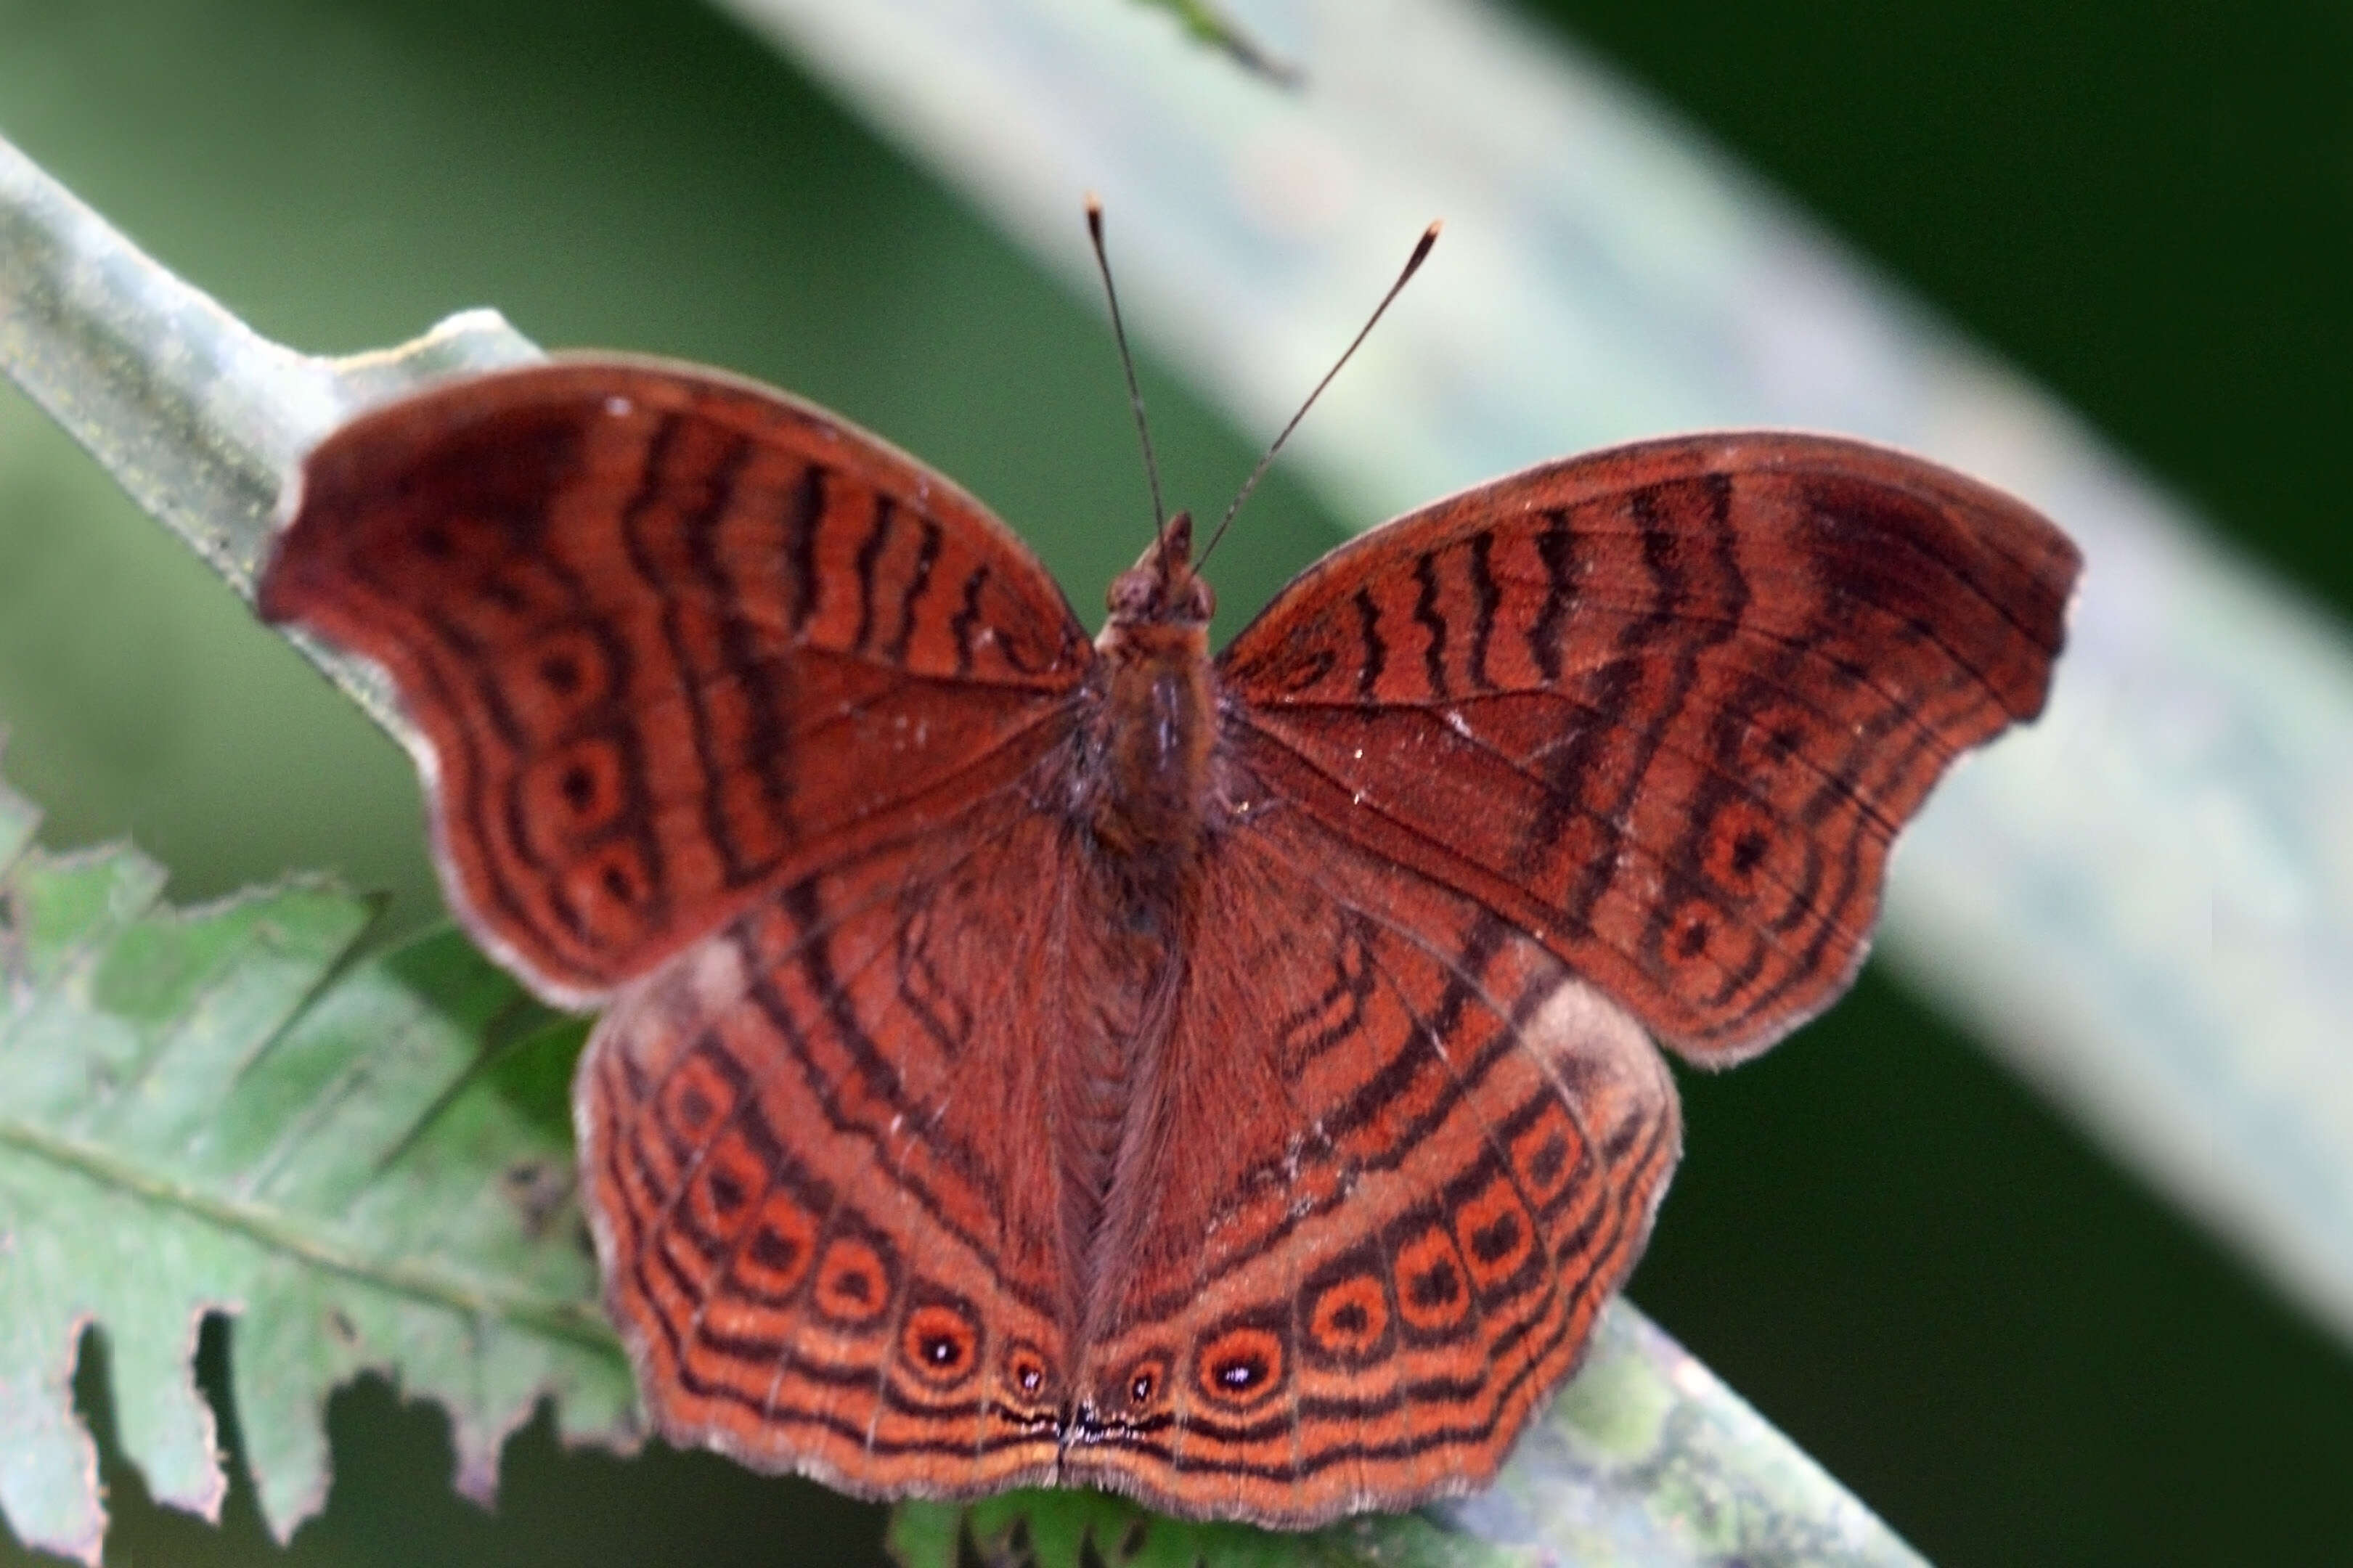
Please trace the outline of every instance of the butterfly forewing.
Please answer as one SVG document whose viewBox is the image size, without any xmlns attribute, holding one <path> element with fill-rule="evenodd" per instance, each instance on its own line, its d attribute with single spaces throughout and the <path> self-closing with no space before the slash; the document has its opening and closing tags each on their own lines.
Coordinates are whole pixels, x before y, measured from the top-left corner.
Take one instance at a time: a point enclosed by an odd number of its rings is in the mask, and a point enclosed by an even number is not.
<svg viewBox="0 0 2353 1568">
<path fill-rule="evenodd" d="M 476 936 L 559 1002 L 597 998 L 858 837 L 916 825 L 1000 778 L 1031 731 L 1055 723 L 1092 653 L 1060 590 L 1021 542 L 952 484 L 833 416 L 749 384 L 638 361 L 546 364 L 470 380 L 407 400 L 342 427 L 305 462 L 297 512 L 263 581 L 263 614 L 302 625 L 385 666 L 428 749 L 436 849 L 455 909 Z"/>
<path fill-rule="evenodd" d="M 1234 644 L 1221 662 L 1241 763 L 1292 808 L 1307 811 L 1358 852 L 1451 887 L 1534 938 L 1688 1055 L 1724 1062 L 1759 1049 L 1840 994 L 1865 951 L 1892 837 L 1957 754 L 2041 710 L 2078 559 L 2066 539 L 2016 500 L 1931 465 L 1845 440 L 1767 434 L 1658 441 L 1536 468 L 1434 505 L 1336 552 L 1291 586 Z"/>
</svg>

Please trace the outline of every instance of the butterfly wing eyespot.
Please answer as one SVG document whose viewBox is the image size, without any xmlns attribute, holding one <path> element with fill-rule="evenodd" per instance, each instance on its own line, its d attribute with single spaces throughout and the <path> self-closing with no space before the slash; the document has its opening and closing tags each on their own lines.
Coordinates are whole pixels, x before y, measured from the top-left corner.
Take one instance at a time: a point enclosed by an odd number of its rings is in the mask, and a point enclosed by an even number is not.
<svg viewBox="0 0 2353 1568">
<path fill-rule="evenodd" d="M 1393 1286 L 1390 1273 L 1377 1255 L 1346 1259 L 1335 1269 L 1327 1265 L 1302 1295 L 1302 1349 L 1307 1356 L 1342 1366 L 1375 1363 L 1390 1351 L 1397 1314 L 1389 1298 Z"/>
<path fill-rule="evenodd" d="M 814 1289 L 814 1303 L 818 1315 L 831 1326 L 847 1331 L 868 1331 L 881 1326 L 893 1311 L 898 1285 L 899 1262 L 886 1238 L 870 1227 L 855 1214 L 840 1216 L 850 1223 L 828 1238 L 820 1256 Z"/>
<path fill-rule="evenodd" d="M 1037 1401 L 1047 1394 L 1051 1384 L 1052 1373 L 1044 1353 L 1039 1347 L 1025 1342 L 1017 1342 L 1008 1349 L 1005 1363 L 1005 1381 L 1011 1393 L 1025 1403 Z"/>
<path fill-rule="evenodd" d="M 902 1331 L 901 1355 L 920 1381 L 939 1391 L 956 1390 L 968 1383 L 985 1362 L 985 1328 L 980 1315 L 971 1303 L 934 1285 L 925 1285 L 906 1318 Z"/>
<path fill-rule="evenodd" d="M 1290 1359 L 1288 1302 L 1276 1310 L 1261 1310 L 1213 1328 L 1194 1350 L 1195 1385 L 1200 1401 L 1207 1406 L 1221 1406 L 1230 1411 L 1248 1410 L 1276 1395 L 1286 1383 Z"/>
<path fill-rule="evenodd" d="M 1409 1333 L 1441 1342 L 1454 1337 L 1471 1319 L 1472 1306 L 1470 1276 L 1451 1230 L 1441 1214 L 1417 1214 L 1393 1228 L 1390 1237 L 1394 1288 L 1398 1295 L 1400 1317 Z"/>
<path fill-rule="evenodd" d="M 1139 1415 L 1150 1409 L 1164 1389 L 1167 1374 L 1166 1360 L 1156 1355 L 1149 1355 L 1129 1365 L 1120 1384 L 1124 1395 L 1127 1415 Z"/>
</svg>

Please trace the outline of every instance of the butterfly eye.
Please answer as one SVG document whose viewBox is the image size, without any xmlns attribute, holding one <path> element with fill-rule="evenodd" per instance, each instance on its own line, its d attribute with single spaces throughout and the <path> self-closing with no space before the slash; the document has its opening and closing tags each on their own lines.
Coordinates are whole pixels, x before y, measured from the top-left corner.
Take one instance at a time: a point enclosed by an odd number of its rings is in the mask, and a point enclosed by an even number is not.
<svg viewBox="0 0 2353 1568">
<path fill-rule="evenodd" d="M 1150 573 L 1137 570 L 1123 573 L 1114 578 L 1106 594 L 1106 607 L 1114 617 L 1132 618 L 1143 616 L 1150 611 L 1157 592 L 1157 585 Z"/>
</svg>

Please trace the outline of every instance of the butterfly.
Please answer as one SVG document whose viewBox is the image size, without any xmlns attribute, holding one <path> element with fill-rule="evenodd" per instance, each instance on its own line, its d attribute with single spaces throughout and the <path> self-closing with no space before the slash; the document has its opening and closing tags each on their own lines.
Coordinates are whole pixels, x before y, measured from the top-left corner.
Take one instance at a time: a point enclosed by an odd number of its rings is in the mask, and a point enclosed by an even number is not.
<svg viewBox="0 0 2353 1568">
<path fill-rule="evenodd" d="M 2021 502 L 1924 460 L 1846 439 L 1767 432 L 1677 436 L 1542 465 L 1439 501 L 1331 552 L 1211 657 L 1211 596 L 1180 513 L 1113 584 L 1096 638 L 1019 538 L 950 480 L 816 405 L 713 370 L 609 356 L 565 360 L 448 383 L 353 420 L 311 453 L 260 590 L 261 610 L 382 665 L 421 737 L 433 847 L 450 907 L 477 942 L 553 1004 L 602 1010 L 574 1089 L 583 1193 L 611 1313 L 660 1433 L 866 1496 L 968 1497 L 1025 1483 L 1098 1486 L 1172 1512 L 1296 1528 L 1479 1486 L 1579 1358 L 1600 1310 L 1640 1256 L 1681 1147 L 1676 1095 L 1656 1042 L 1710 1068 L 1752 1056 L 1839 995 L 1863 959 L 1891 842 L 1956 757 L 2042 709 L 2079 554 Z"/>
</svg>

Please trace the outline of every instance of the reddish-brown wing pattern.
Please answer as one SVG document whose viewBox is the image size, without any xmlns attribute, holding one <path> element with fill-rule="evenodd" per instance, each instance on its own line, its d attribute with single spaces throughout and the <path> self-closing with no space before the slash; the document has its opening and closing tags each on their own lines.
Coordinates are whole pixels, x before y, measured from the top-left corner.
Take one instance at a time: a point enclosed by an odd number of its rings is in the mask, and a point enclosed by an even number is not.
<svg viewBox="0 0 2353 1568">
<path fill-rule="evenodd" d="M 1053 1479 L 1072 1353 L 1053 1145 L 1035 1131 L 1052 1122 L 1052 1067 L 1062 1041 L 1086 1024 L 1087 999 L 1114 984 L 1092 940 L 1103 911 L 1083 905 L 1082 873 L 1050 814 L 1017 790 L 980 799 L 932 830 L 860 855 L 791 885 L 618 998 L 584 1063 L 579 1101 L 583 1165 L 615 1318 L 631 1341 L 660 1430 L 773 1467 L 782 1459 L 859 1494 L 964 1493 Z"/>
<path fill-rule="evenodd" d="M 452 384 L 344 426 L 307 461 L 298 513 L 264 580 L 264 614 L 297 621 L 384 664 L 424 740 L 437 857 L 453 910 L 554 1001 L 614 1000 L 582 1065 L 577 1105 L 588 1213 L 606 1267 L 607 1296 L 661 1429 L 774 1466 L 782 1458 L 861 1492 L 981 1489 L 1048 1475 L 1055 1446 L 1031 1414 L 1063 1381 L 1054 1187 L 1000 1130 L 1037 1123 L 1057 991 L 1013 963 L 1035 933 L 1018 916 L 1046 872 L 1025 777 L 1066 742 L 1092 651 L 1057 589 L 1023 545 L 952 484 L 821 412 L 734 381 L 637 361 L 554 365 Z"/>
<path fill-rule="evenodd" d="M 1573 1368 L 1601 1306 L 1638 1257 L 1679 1151 L 1677 1102 L 1662 1060 L 1634 1022 L 1535 942 L 1460 895 L 1361 855 L 1302 813 L 1259 795 L 1240 828 L 1214 849 L 1189 951 L 1187 989 L 1164 1057 L 1153 1122 L 1168 1133 L 1139 1163 L 1134 1235 L 1088 1347 L 1080 1392 L 1094 1424 L 1069 1458 L 1071 1472 L 1185 1513 L 1208 1511 L 1295 1527 L 1367 1508 L 1400 1508 L 1487 1477 L 1536 1404 Z"/>
<path fill-rule="evenodd" d="M 661 1431 L 871 1495 L 969 1496 L 1023 1482 L 1095 1483 L 1175 1511 L 1297 1526 L 1476 1485 L 1581 1354 L 1597 1312 L 1636 1260 L 1680 1147 L 1675 1097 L 1646 1029 L 1711 1063 L 1754 1051 L 1835 996 L 1862 956 L 1890 841 L 1955 755 L 2041 709 L 2077 561 L 2065 539 L 2018 503 L 1925 463 L 1846 441 L 1756 434 L 1658 442 L 1535 469 L 1439 504 L 1339 551 L 1294 583 L 1215 666 L 1181 517 L 1113 588 L 1113 616 L 1092 647 L 1028 550 L 951 483 L 818 409 L 709 372 L 618 360 L 563 363 L 454 384 L 354 422 L 311 457 L 262 605 L 385 665 L 420 731 L 444 885 L 468 928 L 554 1001 L 608 1001 L 575 1090 L 586 1202 L 613 1312 Z"/>
<path fill-rule="evenodd" d="M 465 381 L 373 413 L 334 433 L 304 464 L 298 516 L 262 584 L 262 614 L 302 625 L 384 665 L 427 742 L 437 858 L 457 911 L 478 939 L 558 1001 L 590 1002 L 703 935 L 818 856 L 928 818 L 1018 773 L 1083 675 L 1091 652 L 1059 589 L 1020 542 L 952 483 L 819 410 L 744 382 L 639 361 L 553 364 Z"/>
<path fill-rule="evenodd" d="M 1852 441 L 1760 432 L 1677 437 L 1547 465 L 1444 500 L 1335 552 L 1290 587 L 1226 654 L 1221 671 L 1240 711 L 1235 749 L 1248 771 L 1356 849 L 1452 887 L 1526 931 L 1696 1061 L 1734 1061 L 1769 1044 L 1843 991 L 1866 949 L 1890 841 L 1955 756 L 2041 710 L 2079 557 L 2067 540 L 2014 499 L 1922 461 Z"/>
</svg>

